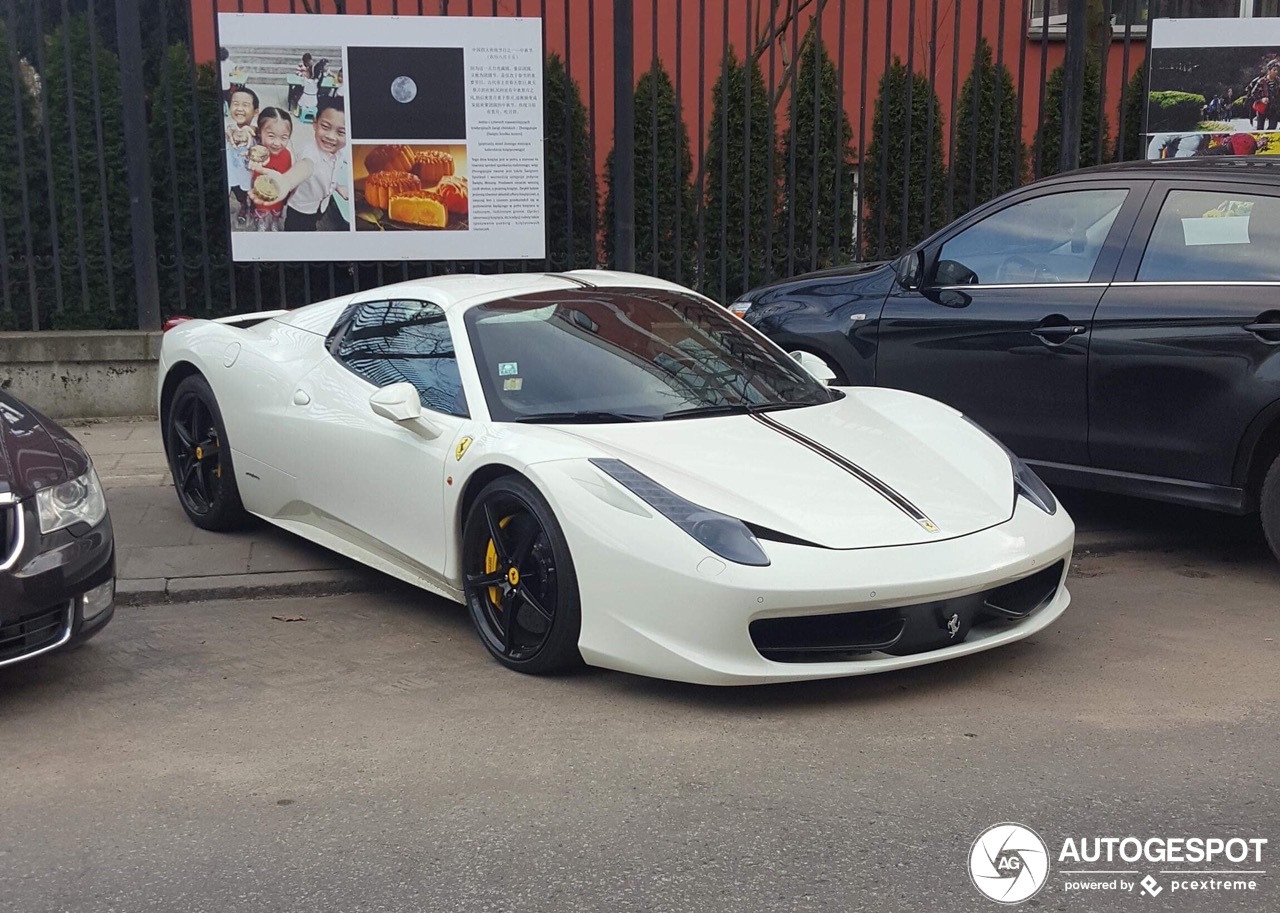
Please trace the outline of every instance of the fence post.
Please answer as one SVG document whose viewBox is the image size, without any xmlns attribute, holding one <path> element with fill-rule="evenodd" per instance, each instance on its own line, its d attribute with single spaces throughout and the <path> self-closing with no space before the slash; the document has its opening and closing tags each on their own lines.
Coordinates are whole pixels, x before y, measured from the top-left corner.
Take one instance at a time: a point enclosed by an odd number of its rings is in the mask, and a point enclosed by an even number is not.
<svg viewBox="0 0 1280 913">
<path fill-rule="evenodd" d="M 122 93 L 124 146 L 127 166 L 127 189 L 130 201 L 132 255 L 138 310 L 138 328 L 144 330 L 159 330 L 161 325 L 155 236 L 151 191 L 150 156 L 148 145 L 145 103 L 146 94 L 143 75 L 140 21 L 138 0 L 116 0 L 116 18 Z"/>
<path fill-rule="evenodd" d="M 1085 82 L 1087 0 L 1069 0 L 1066 27 L 1066 41 L 1064 67 L 1062 125 L 1063 132 L 1059 168 L 1060 172 L 1072 171 L 1079 166 L 1080 141 L 1082 133 L 1083 97 Z"/>
<path fill-rule="evenodd" d="M 614 265 L 618 270 L 635 271 L 635 182 L 634 51 L 634 13 L 632 0 L 613 0 L 614 61 L 614 163 L 612 188 L 614 204 Z"/>
</svg>

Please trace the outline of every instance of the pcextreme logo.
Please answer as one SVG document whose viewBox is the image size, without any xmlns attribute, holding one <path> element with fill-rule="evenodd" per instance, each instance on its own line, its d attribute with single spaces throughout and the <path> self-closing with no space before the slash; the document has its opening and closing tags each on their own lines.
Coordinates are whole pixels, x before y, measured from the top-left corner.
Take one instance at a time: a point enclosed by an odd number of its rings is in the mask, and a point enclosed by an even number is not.
<svg viewBox="0 0 1280 913">
<path fill-rule="evenodd" d="M 1259 891 L 1259 882 L 1267 873 L 1262 864 L 1267 838 L 1234 835 L 1230 836 L 1137 837 L 1133 836 L 1065 837 L 1056 855 L 1061 890 L 1065 893 L 1118 893 L 1153 899 L 1167 891 L 1170 897 L 1185 893 L 1227 893 Z M 1017 823 L 1000 823 L 985 829 L 973 843 L 968 858 L 969 879 L 983 896 L 1004 905 L 1019 904 L 1037 895 L 1050 881 L 1050 849 L 1036 831 Z"/>
</svg>

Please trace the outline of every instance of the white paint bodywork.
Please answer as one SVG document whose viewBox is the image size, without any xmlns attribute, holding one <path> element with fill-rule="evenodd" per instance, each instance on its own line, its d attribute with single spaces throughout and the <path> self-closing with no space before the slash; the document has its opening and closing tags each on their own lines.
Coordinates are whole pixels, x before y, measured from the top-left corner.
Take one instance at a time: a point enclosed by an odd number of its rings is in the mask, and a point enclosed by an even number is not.
<svg viewBox="0 0 1280 913">
<path fill-rule="evenodd" d="M 462 495 L 476 471 L 502 467 L 526 476 L 549 501 L 566 535 L 578 577 L 582 605 L 581 652 L 588 663 L 657 677 L 716 684 L 741 684 L 855 675 L 940 661 L 1027 637 L 1055 620 L 1070 602 L 1065 583 L 1075 529 L 1063 508 L 1051 516 L 1015 494 L 1009 459 L 1001 447 L 950 407 L 910 393 L 880 388 L 847 388 L 835 403 L 769 413 L 771 418 L 853 461 L 916 504 L 939 528 L 933 533 L 835 464 L 748 416 L 718 416 L 667 422 L 547 425 L 491 422 L 462 316 L 470 306 L 518 294 L 570 289 L 575 278 L 601 286 L 686 289 L 651 278 L 600 270 L 556 275 L 450 276 L 403 283 L 271 315 L 252 326 L 201 320 L 185 322 L 165 335 L 160 362 L 161 391 L 171 370 L 200 370 L 215 392 L 230 441 L 238 485 L 246 509 L 270 522 L 449 599 L 463 601 L 459 555 Z M 871 654 L 849 662 L 783 663 L 766 659 L 753 647 L 747 625 L 758 617 L 856 611 L 915 604 L 980 592 L 1059 562 L 1064 561 L 1063 579 L 1051 603 L 993 634 L 976 627 L 963 643 L 906 657 Z M 400 422 L 375 414 L 368 399 L 378 388 L 343 367 L 327 353 L 326 336 L 348 305 L 390 299 L 426 300 L 444 308 L 471 416 L 464 418 L 423 410 L 421 418 Z M 591 457 L 619 458 L 688 500 L 811 545 L 761 540 L 771 565 L 754 568 L 722 560 L 588 461 Z M 459 460 L 456 448 L 465 436 L 474 440 Z"/>
</svg>

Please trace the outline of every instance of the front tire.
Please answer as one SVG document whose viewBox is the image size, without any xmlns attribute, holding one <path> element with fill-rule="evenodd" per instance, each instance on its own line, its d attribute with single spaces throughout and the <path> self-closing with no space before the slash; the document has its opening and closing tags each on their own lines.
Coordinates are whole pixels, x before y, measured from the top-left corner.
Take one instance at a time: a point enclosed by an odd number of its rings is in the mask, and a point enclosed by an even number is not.
<svg viewBox="0 0 1280 913">
<path fill-rule="evenodd" d="M 224 531 L 242 527 L 249 519 L 239 494 L 226 431 L 216 399 L 208 382 L 202 375 L 195 374 L 183 380 L 175 391 L 165 424 L 165 444 L 171 472 L 180 503 L 191 522 L 204 530 Z"/>
<path fill-rule="evenodd" d="M 462 565 L 466 603 L 482 643 L 494 658 L 509 669 L 528 674 L 556 674 L 575 670 L 583 665 L 577 645 L 581 624 L 581 609 L 575 570 L 565 537 L 549 505 L 534 486 L 520 476 L 510 475 L 496 479 L 481 490 L 469 511 L 463 529 Z"/>
</svg>

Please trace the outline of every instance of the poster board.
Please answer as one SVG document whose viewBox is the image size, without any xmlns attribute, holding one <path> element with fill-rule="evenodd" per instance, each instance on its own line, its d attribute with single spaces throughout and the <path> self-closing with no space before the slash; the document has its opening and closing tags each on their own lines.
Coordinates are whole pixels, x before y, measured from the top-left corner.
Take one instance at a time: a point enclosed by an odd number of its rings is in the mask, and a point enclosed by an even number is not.
<svg viewBox="0 0 1280 913">
<path fill-rule="evenodd" d="M 1212 19 L 1157 19 L 1151 23 L 1148 51 L 1148 90 L 1145 109 L 1144 148 L 1147 159 L 1195 157 L 1213 155 L 1280 155 L 1280 18 L 1216 18 Z"/>
<path fill-rule="evenodd" d="M 232 255 L 235 261 L 360 261 L 540 258 L 545 256 L 541 21 L 537 18 L 364 16 L 219 13 L 218 26 Z"/>
</svg>

